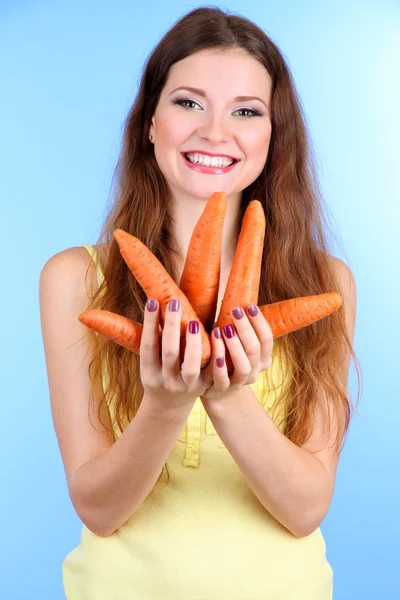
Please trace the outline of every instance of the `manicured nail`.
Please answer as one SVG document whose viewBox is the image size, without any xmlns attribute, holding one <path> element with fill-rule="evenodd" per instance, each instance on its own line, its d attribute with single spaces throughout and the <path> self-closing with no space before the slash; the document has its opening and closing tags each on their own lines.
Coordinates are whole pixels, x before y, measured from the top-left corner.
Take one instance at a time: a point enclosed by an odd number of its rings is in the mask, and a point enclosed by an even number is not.
<svg viewBox="0 0 400 600">
<path fill-rule="evenodd" d="M 169 310 L 175 312 L 179 311 L 179 305 L 180 307 L 179 300 L 177 299 L 171 299 L 169 302 Z"/>
<path fill-rule="evenodd" d="M 253 304 L 249 306 L 248 309 L 249 314 L 253 317 L 257 315 L 258 311 L 258 309 L 256 305 Z"/>
<path fill-rule="evenodd" d="M 237 319 L 241 319 L 243 317 L 244 313 L 241 307 L 240 306 L 236 306 L 232 311 L 233 316 Z"/>
<path fill-rule="evenodd" d="M 157 309 L 158 304 L 157 300 L 153 299 L 148 299 L 146 305 L 148 311 L 153 312 Z"/>
<path fill-rule="evenodd" d="M 221 331 L 219 327 L 218 327 L 214 329 L 214 334 L 215 338 L 220 339 L 221 339 Z"/>
<path fill-rule="evenodd" d="M 231 324 L 223 326 L 224 332 L 227 338 L 232 338 L 235 334 L 235 332 Z"/>
<path fill-rule="evenodd" d="M 199 322 L 197 321 L 190 321 L 189 324 L 189 331 L 191 334 L 195 334 L 199 332 Z"/>
<path fill-rule="evenodd" d="M 220 366 L 220 368 L 224 366 L 224 357 L 217 357 L 216 359 L 216 363 L 219 368 Z"/>
</svg>

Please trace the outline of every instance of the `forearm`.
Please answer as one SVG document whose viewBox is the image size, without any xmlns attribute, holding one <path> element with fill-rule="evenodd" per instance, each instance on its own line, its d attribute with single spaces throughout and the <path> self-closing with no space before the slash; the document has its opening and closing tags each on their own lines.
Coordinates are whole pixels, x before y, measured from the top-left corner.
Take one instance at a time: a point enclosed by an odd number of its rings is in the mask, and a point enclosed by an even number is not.
<svg viewBox="0 0 400 600">
<path fill-rule="evenodd" d="M 155 414 L 147 409 L 144 397 L 136 415 L 117 441 L 113 444 L 104 453 L 85 463 L 75 472 L 71 486 L 71 498 L 79 516 L 90 530 L 103 537 L 109 536 L 129 518 L 149 494 L 158 478 L 164 465 L 172 450 L 189 414 L 187 410 L 172 417 L 166 414 Z"/>
<path fill-rule="evenodd" d="M 245 386 L 236 397 L 226 398 L 225 407 L 223 401 L 217 405 L 202 399 L 205 408 L 218 434 L 243 474 L 255 494 L 264 507 L 284 526 L 295 535 L 299 537 L 309 534 L 318 527 L 326 511 L 327 472 L 323 463 L 316 457 L 292 443 L 278 428 L 262 406 L 249 386 Z"/>
</svg>

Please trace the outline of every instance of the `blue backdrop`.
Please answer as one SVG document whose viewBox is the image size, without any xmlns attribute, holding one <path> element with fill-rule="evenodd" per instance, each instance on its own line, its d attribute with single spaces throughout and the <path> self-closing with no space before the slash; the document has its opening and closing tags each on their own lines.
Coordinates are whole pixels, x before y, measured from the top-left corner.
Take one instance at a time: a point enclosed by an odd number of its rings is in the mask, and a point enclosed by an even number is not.
<svg viewBox="0 0 400 600">
<path fill-rule="evenodd" d="M 62 462 L 53 427 L 40 325 L 38 285 L 41 268 L 50 256 L 66 248 L 96 241 L 105 213 L 111 178 L 120 145 L 123 121 L 134 98 L 143 60 L 170 26 L 198 3 L 175 1 L 173 7 L 158 0 L 141 4 L 120 0 L 106 1 L 2 0 L 0 11 L 1 132 L 0 193 L 4 258 L 2 262 L 2 388 L 2 535 L 0 568 L 1 596 L 8 600 L 62 600 L 61 563 L 79 541 L 81 525 L 69 498 Z M 333 218 L 333 228 L 346 251 L 345 257 L 339 248 L 334 254 L 349 264 L 356 278 L 358 299 L 354 346 L 363 371 L 364 383 L 359 416 L 354 419 L 338 468 L 336 487 L 330 510 L 321 527 L 327 543 L 327 556 L 334 570 L 335 600 L 400 599 L 397 573 L 399 528 L 399 455 L 398 447 L 399 399 L 398 370 L 399 344 L 399 248 L 400 202 L 398 169 L 400 129 L 400 86 L 398 72 L 400 53 L 400 3 L 394 0 L 276 1 L 216 2 L 217 6 L 253 19 L 279 45 L 290 66 L 303 103 L 316 154 L 323 192 Z M 352 365 L 349 389 L 355 399 L 358 381 Z"/>
</svg>

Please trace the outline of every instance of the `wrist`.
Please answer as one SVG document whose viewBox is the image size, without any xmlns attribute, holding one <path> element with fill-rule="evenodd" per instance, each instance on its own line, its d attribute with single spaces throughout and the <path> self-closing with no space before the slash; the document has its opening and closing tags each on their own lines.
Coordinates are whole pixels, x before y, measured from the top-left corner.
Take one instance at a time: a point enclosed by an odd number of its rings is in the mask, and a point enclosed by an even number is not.
<svg viewBox="0 0 400 600">
<path fill-rule="evenodd" d="M 234 410 L 235 406 L 244 402 L 251 396 L 255 396 L 249 383 L 240 388 L 233 390 L 227 390 L 224 392 L 213 392 L 218 395 L 207 397 L 201 396 L 200 398 L 209 417 L 222 417 L 227 412 Z"/>
<path fill-rule="evenodd" d="M 190 398 L 183 400 L 182 397 L 177 402 L 177 395 L 163 395 L 162 393 L 145 390 L 140 407 L 141 412 L 145 413 L 153 419 L 155 419 L 170 422 L 185 422 L 189 415 L 197 398 L 193 394 Z"/>
</svg>

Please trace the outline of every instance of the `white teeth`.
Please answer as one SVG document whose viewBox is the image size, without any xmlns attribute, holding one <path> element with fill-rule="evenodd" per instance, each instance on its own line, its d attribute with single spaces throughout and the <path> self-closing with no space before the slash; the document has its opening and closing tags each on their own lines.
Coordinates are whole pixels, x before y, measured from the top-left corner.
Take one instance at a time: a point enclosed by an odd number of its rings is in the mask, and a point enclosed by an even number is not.
<svg viewBox="0 0 400 600">
<path fill-rule="evenodd" d="M 230 165 L 235 161 L 229 158 L 221 157 L 211 157 L 207 155 L 203 155 L 198 153 L 187 153 L 186 156 L 188 160 L 194 164 L 201 164 L 207 166 L 218 167 L 222 168 Z"/>
</svg>

